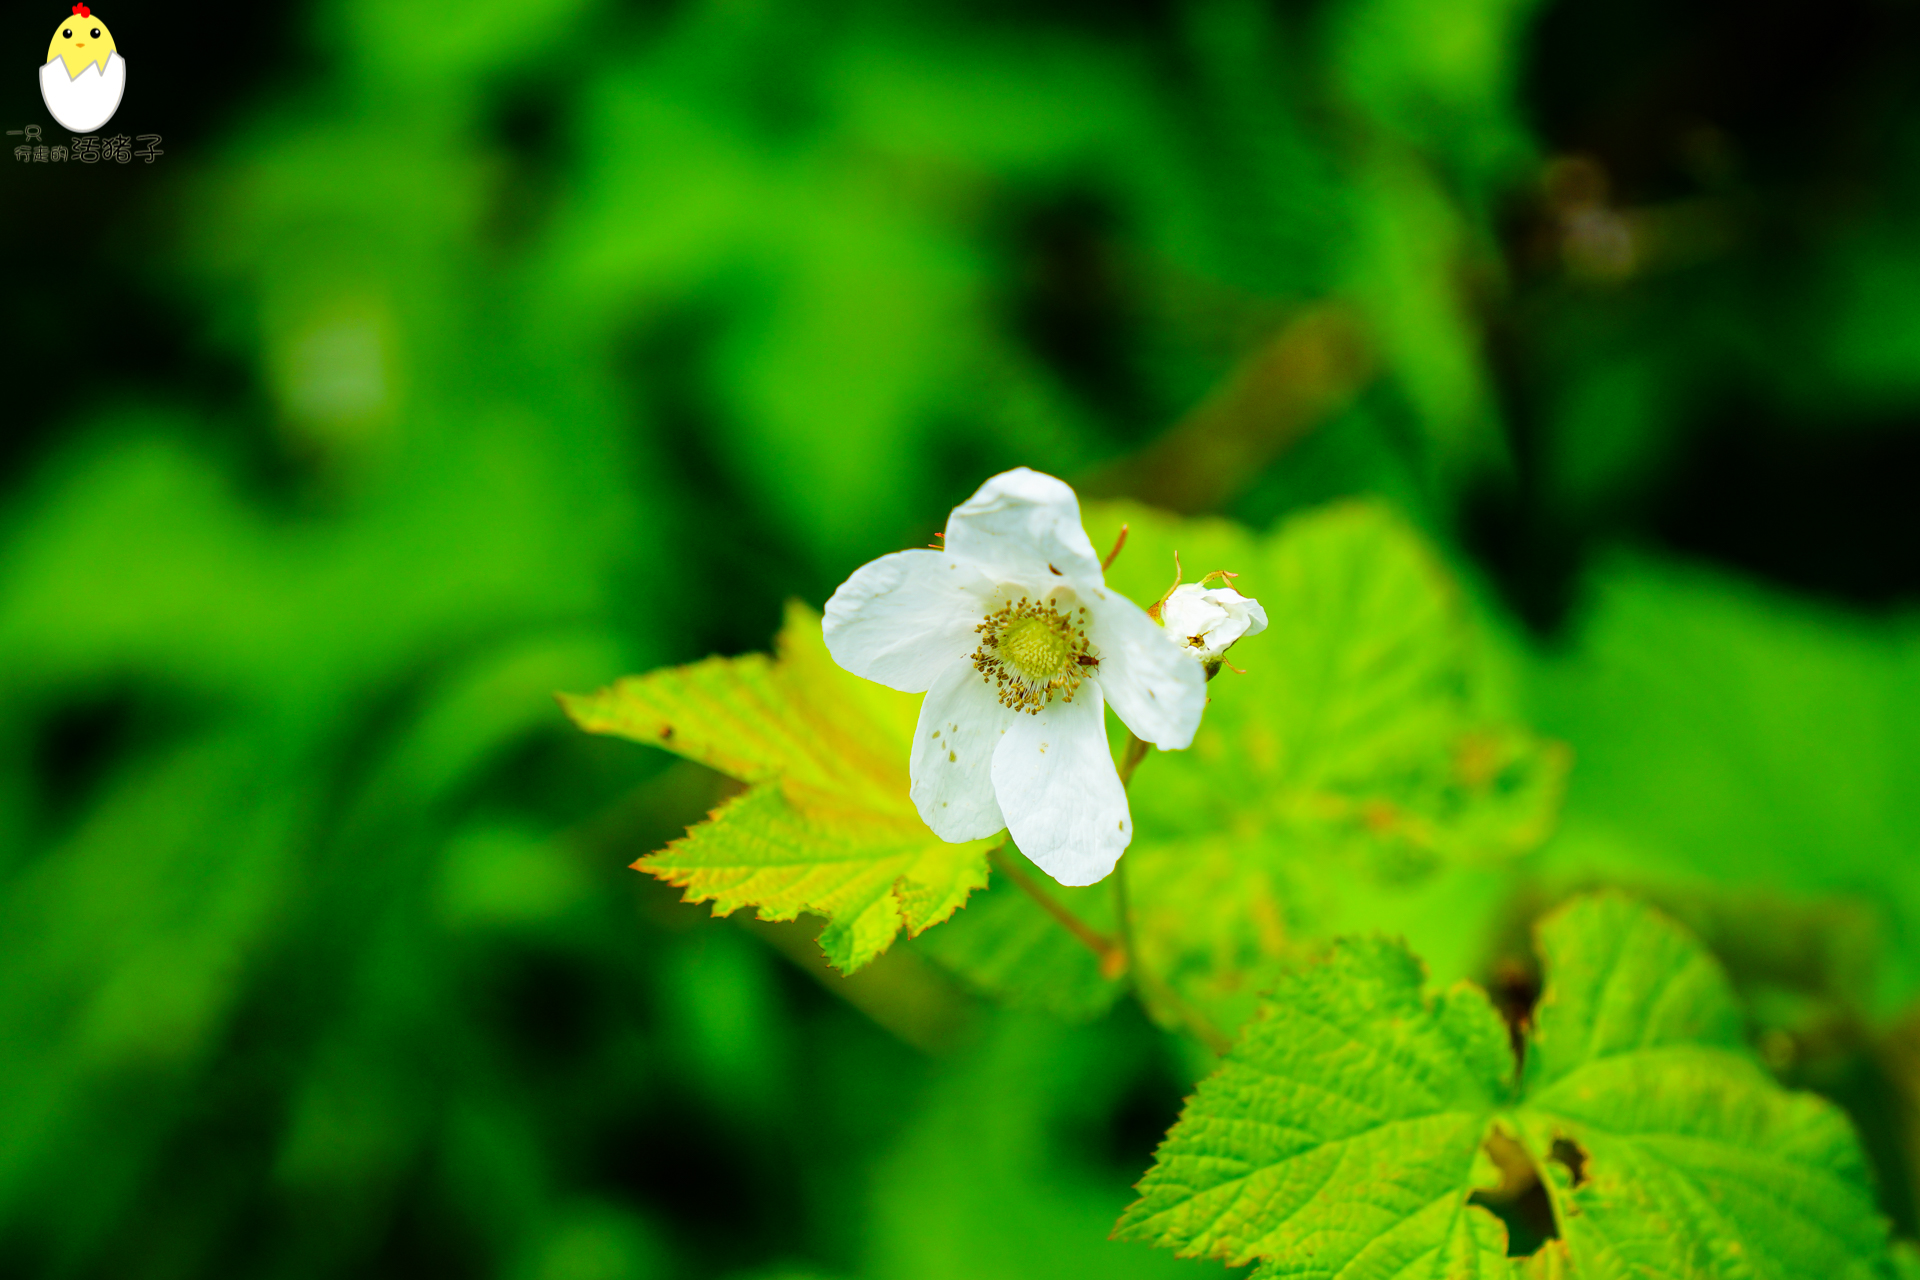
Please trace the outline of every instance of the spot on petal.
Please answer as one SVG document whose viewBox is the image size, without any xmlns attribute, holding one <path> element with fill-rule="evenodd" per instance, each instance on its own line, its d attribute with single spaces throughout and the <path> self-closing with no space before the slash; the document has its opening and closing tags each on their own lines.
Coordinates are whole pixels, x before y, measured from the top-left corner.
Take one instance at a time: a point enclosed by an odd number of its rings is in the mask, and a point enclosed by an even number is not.
<svg viewBox="0 0 1920 1280">
<path fill-rule="evenodd" d="M 957 756 L 955 752 L 950 749 L 949 754 L 949 762 L 957 762 Z"/>
</svg>

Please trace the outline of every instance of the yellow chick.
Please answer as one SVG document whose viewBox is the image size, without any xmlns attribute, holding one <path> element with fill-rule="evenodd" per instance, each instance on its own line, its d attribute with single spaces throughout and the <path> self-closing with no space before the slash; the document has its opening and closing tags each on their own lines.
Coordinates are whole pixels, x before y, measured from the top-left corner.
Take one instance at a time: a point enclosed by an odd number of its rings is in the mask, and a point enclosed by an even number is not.
<svg viewBox="0 0 1920 1280">
<path fill-rule="evenodd" d="M 74 6 L 71 18 L 59 26 L 50 43 L 47 62 L 51 63 L 56 57 L 63 60 L 70 79 L 77 78 L 88 63 L 97 63 L 103 74 L 107 71 L 110 56 L 116 51 L 113 37 L 105 26 L 82 2 Z"/>
</svg>

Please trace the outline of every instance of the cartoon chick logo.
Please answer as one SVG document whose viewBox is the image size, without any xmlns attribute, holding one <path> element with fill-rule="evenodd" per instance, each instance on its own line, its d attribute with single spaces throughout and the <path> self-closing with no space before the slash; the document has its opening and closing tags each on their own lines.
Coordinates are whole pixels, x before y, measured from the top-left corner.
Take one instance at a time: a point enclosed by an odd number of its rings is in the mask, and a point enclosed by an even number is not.
<svg viewBox="0 0 1920 1280">
<path fill-rule="evenodd" d="M 126 62 L 117 51 L 112 34 L 83 2 L 73 5 L 71 18 L 57 29 L 50 43 L 47 60 L 39 73 L 43 98 L 50 113 L 62 126 L 78 134 L 92 133 L 112 118 L 120 103 L 125 88 Z"/>
</svg>

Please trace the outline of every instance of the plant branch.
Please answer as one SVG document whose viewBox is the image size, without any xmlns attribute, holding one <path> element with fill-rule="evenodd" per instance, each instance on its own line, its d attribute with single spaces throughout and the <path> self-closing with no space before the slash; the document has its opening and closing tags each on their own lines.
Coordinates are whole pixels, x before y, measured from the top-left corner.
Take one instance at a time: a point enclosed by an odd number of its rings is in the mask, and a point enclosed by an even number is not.
<svg viewBox="0 0 1920 1280">
<path fill-rule="evenodd" d="M 1007 854 L 1007 846 L 1004 842 L 988 853 L 992 865 L 1037 903 L 1047 913 L 1098 957 L 1100 973 L 1111 980 L 1127 972 L 1128 954 L 1109 937 L 1088 925 L 1017 866 Z"/>
<path fill-rule="evenodd" d="M 1079 917 L 1015 863 L 1005 841 L 988 852 L 989 862 L 1096 956 L 1102 976 L 1110 980 L 1128 976 L 1134 996 L 1152 1018 L 1158 1009 L 1182 1025 L 1217 1055 L 1224 1055 L 1232 1045 L 1230 1040 L 1213 1022 L 1140 964 L 1134 933 L 1123 856 L 1111 873 L 1118 939 L 1099 932 Z M 1148 752 L 1148 744 L 1132 734 L 1119 773 L 1125 787 Z"/>
<path fill-rule="evenodd" d="M 1142 995 L 1142 972 L 1137 959 L 1137 950 L 1131 916 L 1125 868 L 1124 854 L 1111 872 L 1117 933 L 1124 965 L 1124 972 L 1132 976 L 1134 990 L 1137 998 Z"/>
<path fill-rule="evenodd" d="M 1127 885 L 1126 860 L 1124 854 L 1111 872 L 1118 939 L 1125 973 L 1130 975 L 1134 996 L 1151 1018 L 1157 1005 L 1171 1014 L 1216 1055 L 1225 1056 L 1232 1042 L 1206 1015 L 1186 1002 L 1176 992 L 1140 963 L 1135 937 Z M 1119 772 L 1123 787 L 1129 784 L 1134 773 L 1147 754 L 1148 744 L 1136 735 L 1129 734 L 1128 746 Z"/>
<path fill-rule="evenodd" d="M 1218 1056 L 1224 1056 L 1231 1047 L 1231 1040 L 1205 1014 L 1188 1003 L 1140 962 L 1133 931 L 1123 855 L 1112 874 L 1116 915 L 1119 921 L 1118 933 L 1123 957 L 1135 997 L 1151 1018 L 1156 1016 L 1156 1006 L 1170 1015 Z"/>
</svg>

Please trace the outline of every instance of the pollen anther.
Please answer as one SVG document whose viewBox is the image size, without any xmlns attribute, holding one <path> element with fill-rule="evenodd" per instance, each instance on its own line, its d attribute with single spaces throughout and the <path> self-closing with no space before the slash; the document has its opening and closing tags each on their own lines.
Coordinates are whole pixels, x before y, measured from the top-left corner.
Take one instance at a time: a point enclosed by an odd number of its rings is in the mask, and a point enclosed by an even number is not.
<svg viewBox="0 0 1920 1280">
<path fill-rule="evenodd" d="M 1087 636 L 1088 612 L 1084 607 L 1062 611 L 1054 600 L 1032 601 L 1025 596 L 988 614 L 975 629 L 983 638 L 970 659 L 986 681 L 995 685 L 999 702 L 1014 710 L 1035 714 L 1056 696 L 1069 703 L 1097 657 L 1090 656 Z"/>
</svg>

